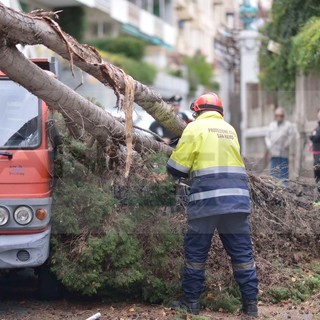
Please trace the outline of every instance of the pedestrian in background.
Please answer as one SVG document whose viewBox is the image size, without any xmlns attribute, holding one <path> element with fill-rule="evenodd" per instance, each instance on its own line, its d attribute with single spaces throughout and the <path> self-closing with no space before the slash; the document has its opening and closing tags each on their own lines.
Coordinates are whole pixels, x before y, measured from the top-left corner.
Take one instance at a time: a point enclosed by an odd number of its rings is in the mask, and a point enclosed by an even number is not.
<svg viewBox="0 0 320 320">
<path fill-rule="evenodd" d="M 251 210 L 248 181 L 243 161 L 240 154 L 240 148 L 236 132 L 232 126 L 223 120 L 223 106 L 221 101 L 215 93 L 210 93 L 201 96 L 191 105 L 191 109 L 194 113 L 195 121 L 188 124 L 183 133 L 177 146 L 167 163 L 167 169 L 173 176 L 191 178 L 191 186 L 187 210 L 188 220 L 188 229 L 184 242 L 185 262 L 182 281 L 183 297 L 179 300 L 172 302 L 171 307 L 177 309 L 183 309 L 194 314 L 200 314 L 200 296 L 204 289 L 205 273 L 205 265 L 211 245 L 213 234 L 216 228 L 226 251 L 231 258 L 234 277 L 240 288 L 242 299 L 242 311 L 246 314 L 257 318 L 258 312 L 257 304 L 258 284 L 255 262 L 253 257 L 249 223 L 247 217 Z"/>
<path fill-rule="evenodd" d="M 316 183 L 317 183 L 318 195 L 316 202 L 320 204 L 320 108 L 317 113 L 317 119 L 318 125 L 309 137 L 312 143 L 312 150 L 314 161 L 314 168 L 313 166 L 314 171 L 314 175 Z"/>
<path fill-rule="evenodd" d="M 179 138 L 177 137 L 158 122 L 154 121 L 150 126 L 149 130 L 155 133 L 162 138 L 162 141 L 171 146 L 174 147 L 177 145 Z M 180 111 L 182 97 L 178 95 L 174 95 L 166 101 L 171 107 L 175 114 L 179 116 L 184 122 L 188 123 L 190 121 L 189 120 L 188 116 L 184 113 Z"/>
<path fill-rule="evenodd" d="M 284 180 L 283 184 L 286 186 L 288 185 L 289 173 L 289 149 L 292 142 L 298 139 L 299 135 L 294 125 L 288 121 L 285 120 L 285 112 L 283 108 L 279 107 L 274 111 L 275 121 L 271 122 L 268 129 L 265 139 L 266 146 L 270 156 L 271 171 L 271 175 L 276 178 Z"/>
</svg>

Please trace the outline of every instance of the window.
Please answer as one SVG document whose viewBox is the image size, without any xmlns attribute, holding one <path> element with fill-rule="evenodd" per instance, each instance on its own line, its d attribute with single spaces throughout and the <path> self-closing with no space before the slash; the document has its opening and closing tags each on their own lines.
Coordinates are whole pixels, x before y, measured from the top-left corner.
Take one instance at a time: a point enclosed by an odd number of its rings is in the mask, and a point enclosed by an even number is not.
<svg viewBox="0 0 320 320">
<path fill-rule="evenodd" d="M 0 94 L 1 98 L 0 111 L 0 149 L 29 149 L 39 146 L 41 139 L 40 105 L 39 99 L 35 96 L 19 85 L 7 79 L 7 80 L 0 80 Z"/>
<path fill-rule="evenodd" d="M 24 12 L 28 12 L 28 8 L 27 4 L 23 1 L 19 1 L 20 3 L 20 5 L 22 9 Z"/>
<path fill-rule="evenodd" d="M 161 16 L 161 12 L 160 12 L 161 10 L 160 5 L 160 1 L 154 0 L 153 5 L 153 14 L 159 17 Z"/>
<path fill-rule="evenodd" d="M 229 29 L 234 29 L 235 25 L 234 13 L 232 12 L 227 12 L 226 15 L 226 24 Z"/>
</svg>

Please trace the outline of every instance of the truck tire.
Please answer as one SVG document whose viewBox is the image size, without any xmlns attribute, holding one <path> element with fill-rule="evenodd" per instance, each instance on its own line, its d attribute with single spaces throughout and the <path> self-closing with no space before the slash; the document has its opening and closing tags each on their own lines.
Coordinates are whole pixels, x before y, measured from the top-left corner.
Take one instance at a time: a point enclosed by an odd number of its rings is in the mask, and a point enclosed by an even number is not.
<svg viewBox="0 0 320 320">
<path fill-rule="evenodd" d="M 53 273 L 50 269 L 49 266 L 40 266 L 36 272 L 38 275 L 38 288 L 39 298 L 42 300 L 56 300 L 61 298 L 62 296 L 62 286 L 61 284 Z"/>
</svg>

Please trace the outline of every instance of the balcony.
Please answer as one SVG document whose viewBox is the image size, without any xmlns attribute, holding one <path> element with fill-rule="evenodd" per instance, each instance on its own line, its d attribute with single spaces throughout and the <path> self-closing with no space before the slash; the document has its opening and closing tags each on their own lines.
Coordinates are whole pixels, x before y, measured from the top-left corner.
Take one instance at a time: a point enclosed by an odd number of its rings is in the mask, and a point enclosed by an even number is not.
<svg viewBox="0 0 320 320">
<path fill-rule="evenodd" d="M 112 0 L 55 0 L 54 2 L 51 0 L 39 0 L 37 1 L 47 7 L 65 7 L 72 6 L 83 5 L 90 8 L 95 8 L 106 13 L 110 13 L 110 1 Z"/>
<path fill-rule="evenodd" d="M 111 18 L 121 23 L 125 32 L 145 40 L 153 44 L 162 46 L 170 49 L 174 47 L 176 38 L 176 31 L 174 27 L 158 17 L 137 6 L 136 5 L 124 0 L 111 0 L 110 13 Z"/>
<path fill-rule="evenodd" d="M 160 18 L 132 3 L 125 0 L 55 0 L 54 2 L 51 0 L 37 0 L 44 6 L 50 8 L 81 5 L 91 9 L 90 14 L 97 22 L 112 23 L 112 20 L 120 25 L 123 31 L 136 37 L 141 38 L 150 43 L 156 45 L 169 49 L 174 47 L 176 40 L 176 31 L 174 27 Z M 102 14 L 108 14 L 106 16 Z"/>
</svg>

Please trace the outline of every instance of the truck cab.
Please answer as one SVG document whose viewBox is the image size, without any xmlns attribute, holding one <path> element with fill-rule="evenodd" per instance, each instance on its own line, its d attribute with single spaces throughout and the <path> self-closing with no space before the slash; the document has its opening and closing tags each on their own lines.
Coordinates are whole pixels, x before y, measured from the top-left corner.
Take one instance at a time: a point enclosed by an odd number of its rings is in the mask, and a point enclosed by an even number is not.
<svg viewBox="0 0 320 320">
<path fill-rule="evenodd" d="M 0 269 L 6 269 L 36 267 L 43 265 L 48 260 L 51 227 L 50 223 L 53 185 L 52 172 L 51 147 L 49 143 L 49 136 L 48 124 L 50 124 L 48 107 L 45 102 L 35 96 L 18 84 L 9 79 L 5 74 L 0 71 Z M 44 70 L 53 71 L 54 63 L 44 59 L 32 60 Z"/>
</svg>

